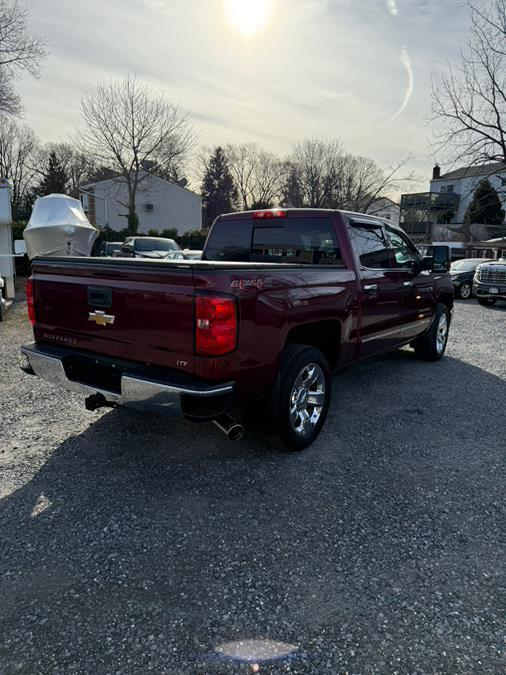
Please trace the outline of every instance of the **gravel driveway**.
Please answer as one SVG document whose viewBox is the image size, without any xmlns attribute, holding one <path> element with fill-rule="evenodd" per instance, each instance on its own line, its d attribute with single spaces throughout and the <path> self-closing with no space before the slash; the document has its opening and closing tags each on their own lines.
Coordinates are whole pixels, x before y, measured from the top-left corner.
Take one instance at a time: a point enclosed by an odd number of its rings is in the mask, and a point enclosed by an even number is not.
<svg viewBox="0 0 506 675">
<path fill-rule="evenodd" d="M 19 371 L 19 345 L 32 337 L 20 302 L 0 327 L 0 673 L 335 673 L 505 673 L 505 592 L 506 304 L 488 309 L 473 302 L 457 303 L 447 358 L 439 364 L 419 363 L 407 349 L 337 376 L 329 419 L 317 443 L 303 454 L 285 455 L 266 450 L 255 436 L 231 445 L 214 426 L 173 421 L 117 410 L 89 414 L 78 396 L 57 390 Z M 236 657 L 251 657 L 251 663 L 224 657 L 237 651 Z M 289 658 L 274 658 L 292 649 Z"/>
</svg>

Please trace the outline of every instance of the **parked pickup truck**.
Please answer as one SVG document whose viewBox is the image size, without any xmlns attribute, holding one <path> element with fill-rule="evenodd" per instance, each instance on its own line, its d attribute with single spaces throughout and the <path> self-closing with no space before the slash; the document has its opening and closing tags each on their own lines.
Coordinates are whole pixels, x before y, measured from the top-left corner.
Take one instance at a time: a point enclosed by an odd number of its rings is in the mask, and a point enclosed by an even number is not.
<svg viewBox="0 0 506 675">
<path fill-rule="evenodd" d="M 492 261 L 485 261 L 477 267 L 473 281 L 473 290 L 480 304 L 485 305 L 494 305 L 498 299 L 506 300 L 506 259 Z"/>
<path fill-rule="evenodd" d="M 57 385 L 85 395 L 87 409 L 121 405 L 180 415 L 191 420 L 214 420 L 232 439 L 242 436 L 242 426 L 230 413 L 246 409 L 245 419 L 260 420 L 275 444 L 289 450 L 301 450 L 313 442 L 321 430 L 329 408 L 332 372 L 409 343 L 420 358 L 434 362 L 444 356 L 454 299 L 448 247 L 435 247 L 432 258 L 422 258 L 404 231 L 375 217 L 339 211 L 317 210 L 272 210 L 221 215 L 213 224 L 200 261 L 167 261 L 83 258 L 42 258 L 35 260 L 27 288 L 29 315 L 34 327 L 35 343 L 22 347 L 29 371 Z"/>
</svg>

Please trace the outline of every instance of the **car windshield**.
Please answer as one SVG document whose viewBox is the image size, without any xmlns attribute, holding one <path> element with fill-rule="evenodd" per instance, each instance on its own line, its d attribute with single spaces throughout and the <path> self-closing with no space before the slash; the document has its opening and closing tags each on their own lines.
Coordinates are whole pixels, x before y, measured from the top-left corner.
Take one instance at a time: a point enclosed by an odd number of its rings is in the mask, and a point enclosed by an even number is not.
<svg viewBox="0 0 506 675">
<path fill-rule="evenodd" d="M 484 260 L 460 260 L 452 263 L 451 268 L 452 271 L 469 272 L 475 270 L 478 265 L 483 262 L 487 262 Z"/>
<path fill-rule="evenodd" d="M 136 251 L 144 252 L 155 251 L 174 251 L 179 250 L 177 245 L 174 241 L 167 239 L 163 239 L 144 238 L 140 239 L 136 239 L 134 247 Z"/>
<path fill-rule="evenodd" d="M 122 244 L 120 243 L 109 243 L 111 244 L 107 244 L 107 251 L 109 252 L 120 251 L 122 247 Z"/>
</svg>

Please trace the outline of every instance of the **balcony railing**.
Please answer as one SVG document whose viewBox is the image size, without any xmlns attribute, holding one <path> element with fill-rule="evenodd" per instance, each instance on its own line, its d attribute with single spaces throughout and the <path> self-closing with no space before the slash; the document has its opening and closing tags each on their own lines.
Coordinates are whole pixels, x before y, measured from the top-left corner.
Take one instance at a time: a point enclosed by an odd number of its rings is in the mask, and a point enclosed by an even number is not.
<svg viewBox="0 0 506 675">
<path fill-rule="evenodd" d="M 461 195 L 454 193 L 446 193 L 428 192 L 426 193 L 417 193 L 405 194 L 401 196 L 401 209 L 405 210 L 410 209 L 437 210 L 442 209 L 457 209 Z"/>
<path fill-rule="evenodd" d="M 408 221 L 404 222 L 401 222 L 401 226 L 407 234 L 414 235 L 428 235 L 431 231 L 432 225 L 431 223 L 416 221 Z"/>
</svg>

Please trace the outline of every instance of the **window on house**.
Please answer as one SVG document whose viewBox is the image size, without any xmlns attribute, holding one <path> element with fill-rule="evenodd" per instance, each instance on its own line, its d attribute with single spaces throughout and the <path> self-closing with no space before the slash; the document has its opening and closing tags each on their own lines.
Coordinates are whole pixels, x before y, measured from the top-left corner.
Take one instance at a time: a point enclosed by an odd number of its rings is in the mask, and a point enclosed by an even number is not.
<svg viewBox="0 0 506 675">
<path fill-rule="evenodd" d="M 440 191 L 442 192 L 440 193 L 453 193 L 454 191 L 454 185 L 445 185 L 447 186 L 442 186 Z"/>
</svg>

